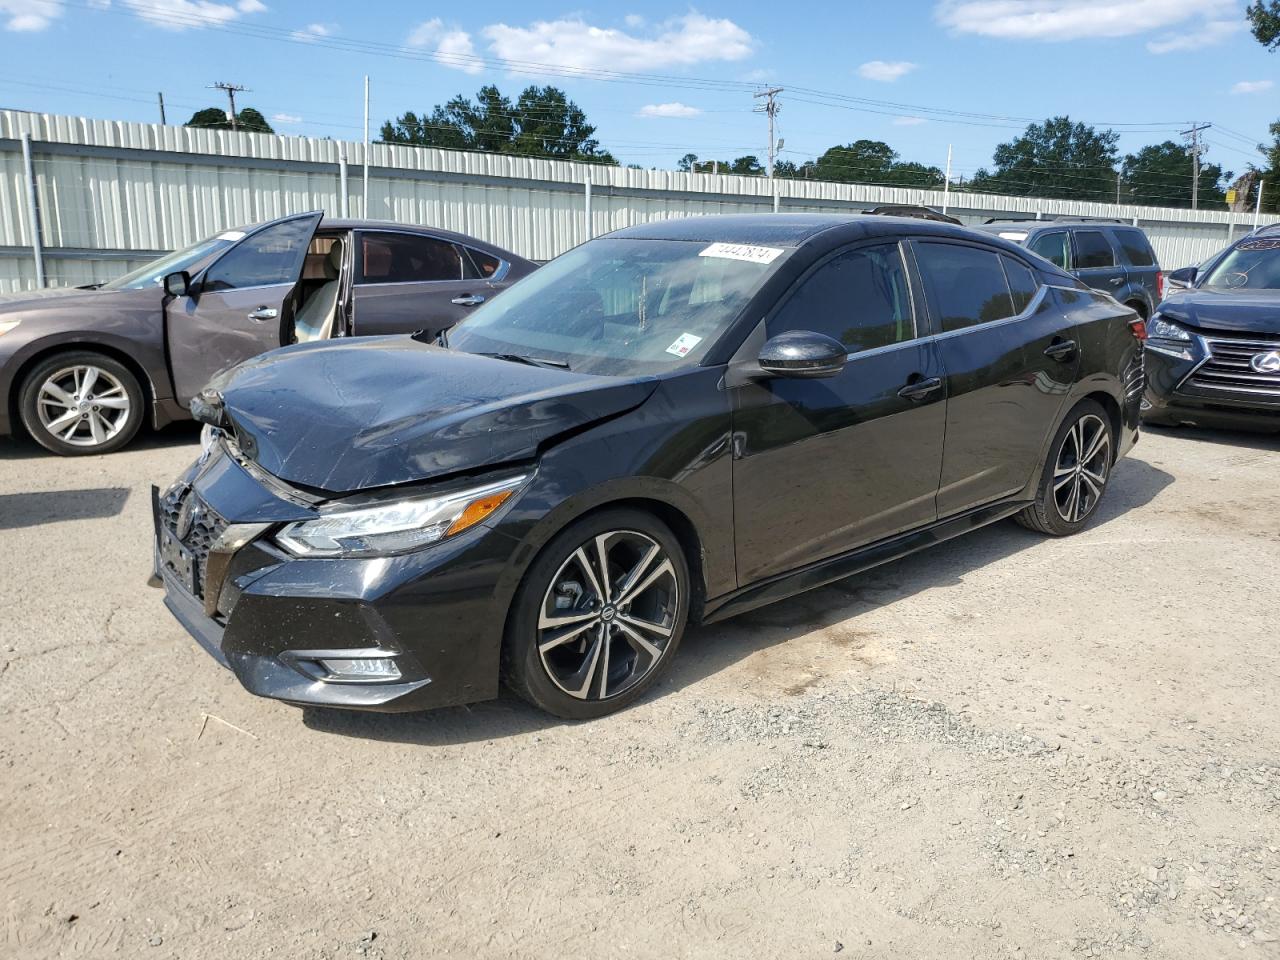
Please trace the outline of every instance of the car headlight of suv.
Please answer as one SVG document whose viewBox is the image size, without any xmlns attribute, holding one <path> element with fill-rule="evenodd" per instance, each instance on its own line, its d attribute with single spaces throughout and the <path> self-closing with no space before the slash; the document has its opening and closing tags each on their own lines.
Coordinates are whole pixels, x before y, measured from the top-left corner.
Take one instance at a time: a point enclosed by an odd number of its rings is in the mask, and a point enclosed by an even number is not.
<svg viewBox="0 0 1280 960">
<path fill-rule="evenodd" d="M 406 552 L 450 538 L 479 523 L 497 511 L 528 479 L 527 473 L 436 496 L 399 500 L 356 507 L 338 506 L 315 519 L 291 523 L 275 537 L 279 545 L 296 557 L 362 557 L 392 555 Z"/>
<path fill-rule="evenodd" d="M 1192 338 L 1190 333 L 1182 327 L 1166 319 L 1161 314 L 1155 313 L 1148 322 L 1148 338 L 1153 339 L 1189 343 Z"/>
</svg>

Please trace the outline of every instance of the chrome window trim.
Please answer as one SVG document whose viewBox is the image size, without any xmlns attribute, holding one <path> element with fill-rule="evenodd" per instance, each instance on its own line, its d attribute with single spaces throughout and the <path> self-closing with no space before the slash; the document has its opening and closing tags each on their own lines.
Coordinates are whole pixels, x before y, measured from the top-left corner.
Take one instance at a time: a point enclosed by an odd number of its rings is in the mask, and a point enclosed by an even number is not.
<svg viewBox="0 0 1280 960">
<path fill-rule="evenodd" d="M 1047 290 L 1058 285 L 1040 284 L 1035 295 L 1029 303 L 1026 309 L 1020 313 L 1009 317 L 980 323 L 954 330 L 935 333 L 919 339 L 923 341 L 937 341 L 951 338 L 979 330 L 984 330 L 1024 320 L 1036 313 L 1047 296 Z M 1077 293 L 1084 292 L 1073 288 L 1058 287 Z"/>
</svg>

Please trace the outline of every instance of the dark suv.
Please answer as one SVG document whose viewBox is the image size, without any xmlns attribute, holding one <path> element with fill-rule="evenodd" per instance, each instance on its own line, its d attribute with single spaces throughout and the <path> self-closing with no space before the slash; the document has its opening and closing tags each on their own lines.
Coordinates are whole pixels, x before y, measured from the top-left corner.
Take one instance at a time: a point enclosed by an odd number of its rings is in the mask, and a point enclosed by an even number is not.
<svg viewBox="0 0 1280 960">
<path fill-rule="evenodd" d="M 1137 312 L 1144 319 L 1150 317 L 1163 296 L 1163 280 L 1160 267 L 1151 244 L 1142 230 L 1122 220 L 1058 219 L 1037 221 L 1011 220 L 995 220 L 976 228 L 1022 245 L 1075 276 L 1092 288 L 1108 293 Z"/>
</svg>

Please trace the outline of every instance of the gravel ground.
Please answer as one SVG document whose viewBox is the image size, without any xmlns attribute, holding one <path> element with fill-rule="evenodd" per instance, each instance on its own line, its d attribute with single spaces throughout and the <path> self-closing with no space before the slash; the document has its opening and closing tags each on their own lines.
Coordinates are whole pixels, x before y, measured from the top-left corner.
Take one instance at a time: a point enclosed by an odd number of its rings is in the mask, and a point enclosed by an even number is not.
<svg viewBox="0 0 1280 960">
<path fill-rule="evenodd" d="M 252 697 L 189 640 L 148 587 L 148 484 L 167 482 L 194 454 L 195 433 L 184 426 L 109 457 L 55 461 L 25 443 L 0 442 L 0 954 L 16 957 L 344 958 L 637 956 L 642 957 L 1167 957 L 1280 956 L 1280 730 L 1276 600 L 1280 577 L 1280 439 L 1195 431 L 1150 431 L 1117 472 L 1098 519 L 1080 537 L 1050 542 L 1008 523 L 728 623 L 691 632 L 666 682 L 623 714 L 581 725 L 552 721 L 513 699 L 417 716 L 384 717 L 301 710 Z"/>
</svg>

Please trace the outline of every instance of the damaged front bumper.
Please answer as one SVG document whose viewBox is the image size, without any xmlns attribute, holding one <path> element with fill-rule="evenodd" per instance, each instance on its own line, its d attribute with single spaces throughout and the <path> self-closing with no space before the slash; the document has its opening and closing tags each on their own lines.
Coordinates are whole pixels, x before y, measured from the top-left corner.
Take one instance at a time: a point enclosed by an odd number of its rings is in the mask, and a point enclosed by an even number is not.
<svg viewBox="0 0 1280 960">
<path fill-rule="evenodd" d="M 231 670 L 250 693 L 297 704 L 381 711 L 418 710 L 491 698 L 497 693 L 499 655 L 509 595 L 502 586 L 518 542 L 484 525 L 415 553 L 393 557 L 298 559 L 273 544 L 273 535 L 282 525 L 315 516 L 316 501 L 264 482 L 219 446 L 206 459 L 195 464 L 167 491 L 154 493 L 155 536 L 153 542 L 154 573 L 165 592 L 165 606 L 208 653 Z"/>
</svg>

